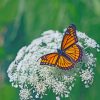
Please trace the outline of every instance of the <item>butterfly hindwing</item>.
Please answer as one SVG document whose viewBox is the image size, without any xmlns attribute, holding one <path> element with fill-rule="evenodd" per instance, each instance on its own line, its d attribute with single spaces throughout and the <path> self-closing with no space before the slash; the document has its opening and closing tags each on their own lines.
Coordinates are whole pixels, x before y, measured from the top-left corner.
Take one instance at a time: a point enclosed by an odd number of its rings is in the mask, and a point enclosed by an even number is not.
<svg viewBox="0 0 100 100">
<path fill-rule="evenodd" d="M 82 51 L 79 45 L 75 44 L 73 45 L 67 49 L 65 51 L 66 55 L 70 57 L 74 62 L 76 62 L 80 61 L 80 60 L 82 56 Z"/>
<path fill-rule="evenodd" d="M 63 50 L 71 46 L 77 42 L 78 40 L 76 34 L 76 27 L 74 25 L 70 25 L 67 29 L 64 36 L 62 41 L 61 48 Z"/>
<path fill-rule="evenodd" d="M 65 57 L 60 55 L 58 60 L 57 63 L 57 67 L 59 68 L 64 69 L 67 70 L 65 69 L 70 69 L 74 67 L 72 62 L 70 61 Z"/>
</svg>

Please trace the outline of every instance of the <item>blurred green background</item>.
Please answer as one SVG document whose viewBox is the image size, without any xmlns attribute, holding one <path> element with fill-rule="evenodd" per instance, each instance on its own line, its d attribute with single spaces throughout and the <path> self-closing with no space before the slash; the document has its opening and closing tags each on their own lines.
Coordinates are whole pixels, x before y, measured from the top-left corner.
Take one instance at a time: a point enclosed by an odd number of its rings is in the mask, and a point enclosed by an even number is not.
<svg viewBox="0 0 100 100">
<path fill-rule="evenodd" d="M 8 67 L 11 62 L 15 57 L 18 51 L 22 46 L 27 45 L 34 39 L 38 37 L 39 37 L 42 32 L 50 29 L 57 30 L 58 30 L 62 32 L 64 28 L 72 23 L 74 23 L 79 31 L 87 33 L 90 37 L 94 39 L 100 44 L 100 0 L 0 0 L 0 100 L 19 100 L 19 96 L 18 94 L 19 90 L 12 87 L 8 77 L 7 76 L 7 72 Z M 100 100 L 100 54 L 95 51 L 93 52 L 95 53 L 97 60 L 97 66 L 95 69 L 95 76 L 93 85 L 88 89 L 85 89 L 83 84 L 80 80 L 80 79 L 77 80 L 75 86 L 71 92 L 70 97 L 72 97 L 67 99 L 70 100 Z M 55 100 L 54 93 L 53 95 L 51 91 L 48 96 L 45 96 L 43 100 Z M 63 99 L 61 100 L 66 100 L 64 99 Z"/>
</svg>

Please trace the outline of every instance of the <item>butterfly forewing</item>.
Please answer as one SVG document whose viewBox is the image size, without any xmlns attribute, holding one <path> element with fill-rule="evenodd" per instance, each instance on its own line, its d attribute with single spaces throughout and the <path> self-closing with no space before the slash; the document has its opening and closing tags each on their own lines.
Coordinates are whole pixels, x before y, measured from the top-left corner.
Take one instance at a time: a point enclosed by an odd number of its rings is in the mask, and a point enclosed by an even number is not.
<svg viewBox="0 0 100 100">
<path fill-rule="evenodd" d="M 64 50 L 76 43 L 78 40 L 76 34 L 76 30 L 75 26 L 72 25 L 68 27 L 67 31 L 66 31 L 62 41 L 61 48 L 63 50 Z"/>
<path fill-rule="evenodd" d="M 43 65 L 55 65 L 59 55 L 57 54 L 59 53 L 52 53 L 45 55 L 41 57 L 41 61 L 40 64 Z"/>
</svg>

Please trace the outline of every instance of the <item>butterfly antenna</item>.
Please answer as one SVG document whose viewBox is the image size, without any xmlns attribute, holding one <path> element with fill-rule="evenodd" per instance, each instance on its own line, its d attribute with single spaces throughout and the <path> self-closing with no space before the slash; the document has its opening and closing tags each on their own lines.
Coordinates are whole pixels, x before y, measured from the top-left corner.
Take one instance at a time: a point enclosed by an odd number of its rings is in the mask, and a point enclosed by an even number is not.
<svg viewBox="0 0 100 100">
<path fill-rule="evenodd" d="M 36 60 L 38 63 L 39 60 L 40 58 L 41 60 L 41 57 Z"/>
</svg>

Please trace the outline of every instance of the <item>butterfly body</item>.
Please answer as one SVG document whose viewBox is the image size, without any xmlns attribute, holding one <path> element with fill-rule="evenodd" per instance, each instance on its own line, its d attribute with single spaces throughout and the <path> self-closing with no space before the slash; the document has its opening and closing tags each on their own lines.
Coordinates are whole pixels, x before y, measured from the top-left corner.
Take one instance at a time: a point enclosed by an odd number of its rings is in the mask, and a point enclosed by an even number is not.
<svg viewBox="0 0 100 100">
<path fill-rule="evenodd" d="M 40 64 L 43 65 L 57 66 L 59 68 L 64 69 L 64 70 L 73 68 L 77 62 L 79 62 L 82 57 L 82 51 L 81 47 L 77 44 L 76 44 L 78 41 L 76 34 L 76 29 L 75 24 L 74 26 L 73 24 L 69 26 L 65 32 L 62 42 L 61 47 L 61 49 L 57 49 L 57 52 L 52 53 L 44 55 L 41 57 L 41 61 Z"/>
<path fill-rule="evenodd" d="M 70 57 L 68 57 L 68 56 L 63 50 L 57 49 L 57 51 L 59 55 L 59 56 L 63 56 L 71 61 Z M 74 61 L 73 60 L 73 62 L 74 62 Z"/>
<path fill-rule="evenodd" d="M 57 49 L 57 51 L 59 55 L 63 55 L 64 54 L 63 50 Z"/>
</svg>

